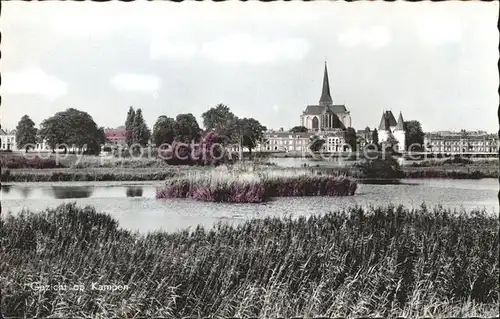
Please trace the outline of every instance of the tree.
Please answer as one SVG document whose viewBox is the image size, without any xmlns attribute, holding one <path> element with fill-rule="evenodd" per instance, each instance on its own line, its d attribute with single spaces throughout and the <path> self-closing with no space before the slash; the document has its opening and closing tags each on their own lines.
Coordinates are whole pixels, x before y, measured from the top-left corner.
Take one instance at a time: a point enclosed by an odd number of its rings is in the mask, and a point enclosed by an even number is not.
<svg viewBox="0 0 500 319">
<path fill-rule="evenodd" d="M 181 114 L 177 115 L 176 120 L 176 135 L 175 139 L 180 142 L 187 143 L 194 141 L 198 141 L 200 137 L 201 130 L 193 114 L 188 113 L 186 114 Z"/>
<path fill-rule="evenodd" d="M 133 124 L 135 117 L 135 112 L 132 106 L 130 106 L 127 116 L 125 124 L 126 140 L 127 145 L 129 145 L 130 146 L 133 142 Z"/>
<path fill-rule="evenodd" d="M 91 116 L 88 113 L 72 108 L 67 109 L 67 110 L 57 113 L 53 116 L 43 121 L 40 127 L 39 135 L 41 139 L 45 139 L 53 152 L 58 144 L 64 144 L 78 148 L 80 151 L 85 150 L 92 145 L 100 145 L 103 141 L 104 132 L 98 128 Z"/>
<path fill-rule="evenodd" d="M 292 133 L 299 133 L 308 132 L 308 129 L 306 127 L 302 126 L 295 126 L 289 131 Z"/>
<path fill-rule="evenodd" d="M 16 143 L 18 149 L 25 149 L 26 153 L 29 149 L 29 144 L 35 144 L 37 136 L 37 129 L 35 128 L 35 124 L 28 115 L 24 115 L 19 122 L 16 128 Z"/>
<path fill-rule="evenodd" d="M 104 129 L 105 128 L 101 127 L 94 131 L 94 137 L 90 140 L 86 150 L 85 153 L 88 154 L 95 155 L 99 155 L 101 150 L 101 145 L 105 144 L 107 139 L 106 138 L 105 134 Z"/>
<path fill-rule="evenodd" d="M 387 134 L 387 138 L 384 142 L 385 151 L 391 153 L 395 150 L 396 145 L 400 143 L 399 142 L 390 131 Z"/>
<path fill-rule="evenodd" d="M 378 132 L 376 128 L 375 128 L 372 133 L 372 143 L 378 147 L 379 145 L 379 141 Z"/>
<path fill-rule="evenodd" d="M 132 141 L 134 144 L 138 144 L 142 146 L 146 146 L 148 143 L 151 136 L 150 130 L 149 129 L 143 118 L 141 109 L 137 109 L 135 113 L 135 115 L 132 127 Z"/>
<path fill-rule="evenodd" d="M 410 150 L 410 146 L 413 144 L 417 144 L 420 146 L 417 148 L 413 148 L 413 150 L 421 150 L 423 149 L 424 141 L 424 133 L 421 126 L 421 123 L 418 121 L 412 120 L 414 121 L 405 121 L 404 123 L 405 135 L 405 143 L 407 150 Z"/>
<path fill-rule="evenodd" d="M 234 124 L 236 117 L 230 110 L 229 107 L 223 104 L 219 104 L 214 107 L 210 109 L 202 114 L 203 122 L 204 127 L 207 131 L 214 130 L 222 134 L 226 134 L 228 129 L 231 124 Z"/>
<path fill-rule="evenodd" d="M 321 150 L 326 141 L 323 139 L 321 139 L 316 135 L 310 138 L 310 140 L 309 149 L 314 152 L 317 152 Z"/>
<path fill-rule="evenodd" d="M 347 128 L 344 134 L 345 134 L 345 140 L 346 144 L 350 145 L 352 151 L 356 151 L 357 141 L 357 137 L 355 129 L 351 127 L 350 127 L 348 128 Z"/>
<path fill-rule="evenodd" d="M 241 145 L 248 148 L 251 154 L 253 148 L 255 148 L 259 142 L 259 141 L 263 139 L 263 134 L 267 129 L 266 127 L 260 124 L 260 122 L 252 118 L 244 118 L 242 119 L 237 119 L 237 123 Z"/>
<path fill-rule="evenodd" d="M 153 127 L 152 139 L 154 144 L 158 146 L 165 143 L 172 144 L 176 136 L 177 132 L 177 124 L 175 119 L 162 115 L 157 120 Z"/>
</svg>

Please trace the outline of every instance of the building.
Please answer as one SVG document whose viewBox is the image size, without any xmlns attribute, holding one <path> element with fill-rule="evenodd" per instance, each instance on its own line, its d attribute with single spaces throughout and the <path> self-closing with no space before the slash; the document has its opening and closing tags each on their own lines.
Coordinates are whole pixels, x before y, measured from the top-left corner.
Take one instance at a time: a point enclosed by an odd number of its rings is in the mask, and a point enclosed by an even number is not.
<svg viewBox="0 0 500 319">
<path fill-rule="evenodd" d="M 498 153 L 499 145 L 499 140 L 497 134 L 489 134 L 483 131 L 465 131 L 463 130 L 460 132 L 442 131 L 438 132 L 426 133 L 424 137 L 424 144 L 426 151 L 434 153 L 443 153 L 447 154 L 462 153 Z"/>
<path fill-rule="evenodd" d="M 368 127 L 367 127 L 363 130 L 357 130 L 356 133 L 358 144 L 362 147 L 366 146 L 364 145 L 372 144 L 373 142 L 373 131 Z"/>
<path fill-rule="evenodd" d="M 351 116 L 345 105 L 334 105 L 330 92 L 328 73 L 326 62 L 325 63 L 322 92 L 318 105 L 308 105 L 300 117 L 300 123 L 309 130 L 314 132 L 338 130 L 344 130 L 349 127 L 351 127 Z"/>
<path fill-rule="evenodd" d="M 378 135 L 379 143 L 387 142 L 388 138 L 392 135 L 396 139 L 397 143 L 396 150 L 405 151 L 406 149 L 405 141 L 406 135 L 404 127 L 404 122 L 403 117 L 401 111 L 398 118 L 397 122 L 391 110 L 383 112 L 380 123 L 378 129 Z"/>
<path fill-rule="evenodd" d="M 9 130 L 0 129 L 0 149 L 3 150 L 10 150 L 14 151 L 17 150 L 16 137 L 16 130 L 12 130 L 8 131 Z"/>
<path fill-rule="evenodd" d="M 120 126 L 119 128 L 113 129 L 109 128 L 105 130 L 105 136 L 108 142 L 112 144 L 119 145 L 126 144 L 126 131 L 124 127 Z"/>
</svg>

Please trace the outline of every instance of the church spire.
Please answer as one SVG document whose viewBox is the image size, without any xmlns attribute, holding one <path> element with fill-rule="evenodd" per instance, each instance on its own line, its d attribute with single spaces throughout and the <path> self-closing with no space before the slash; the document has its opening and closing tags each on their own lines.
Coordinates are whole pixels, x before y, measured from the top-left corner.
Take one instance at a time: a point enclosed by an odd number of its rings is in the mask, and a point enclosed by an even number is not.
<svg viewBox="0 0 500 319">
<path fill-rule="evenodd" d="M 332 99 L 330 93 L 329 81 L 326 60 L 325 63 L 324 74 L 322 92 L 321 97 L 319 103 L 320 105 L 325 106 L 332 105 Z"/>
</svg>

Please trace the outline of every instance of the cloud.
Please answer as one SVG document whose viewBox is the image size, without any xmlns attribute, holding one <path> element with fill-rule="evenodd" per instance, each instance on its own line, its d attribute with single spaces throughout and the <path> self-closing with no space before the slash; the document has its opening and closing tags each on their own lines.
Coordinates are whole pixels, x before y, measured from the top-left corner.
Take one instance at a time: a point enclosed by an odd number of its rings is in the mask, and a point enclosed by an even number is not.
<svg viewBox="0 0 500 319">
<path fill-rule="evenodd" d="M 361 29 L 358 27 L 350 28 L 339 34 L 337 39 L 340 44 L 347 47 L 352 47 L 360 45 L 363 45 L 375 48 L 380 48 L 385 46 L 391 42 L 392 38 L 391 34 L 387 27 L 381 26 L 373 26 L 365 29 Z"/>
<path fill-rule="evenodd" d="M 194 57 L 198 53 L 198 49 L 195 43 L 189 41 L 178 39 L 169 39 L 165 37 L 160 37 L 155 39 L 151 42 L 150 49 L 150 57 L 153 59 L 167 58 L 182 59 L 186 59 Z"/>
<path fill-rule="evenodd" d="M 117 90 L 124 91 L 150 92 L 154 92 L 159 90 L 162 82 L 160 78 L 156 76 L 152 75 L 147 75 L 128 73 L 121 73 L 116 75 L 111 79 L 111 83 Z"/>
<path fill-rule="evenodd" d="M 437 45 L 449 43 L 460 42 L 462 37 L 462 32 L 463 32 L 460 21 L 450 15 L 444 14 L 439 15 L 430 13 L 422 19 L 420 23 L 417 26 L 417 34 L 421 41 L 430 45 Z"/>
<path fill-rule="evenodd" d="M 0 89 L 4 94 L 31 95 L 40 95 L 50 100 L 54 100 L 66 94 L 68 90 L 68 85 L 63 81 L 53 76 L 47 74 L 39 68 L 27 68 L 17 72 L 6 72 L 2 74 L 2 86 L 1 84 Z"/>
<path fill-rule="evenodd" d="M 212 41 L 204 43 L 201 48 L 201 55 L 221 63 L 244 63 L 255 64 L 268 62 L 283 59 L 296 61 L 304 58 L 309 50 L 309 44 L 303 39 L 298 38 L 278 39 L 269 39 L 265 37 L 254 36 L 244 33 L 232 33 Z"/>
</svg>

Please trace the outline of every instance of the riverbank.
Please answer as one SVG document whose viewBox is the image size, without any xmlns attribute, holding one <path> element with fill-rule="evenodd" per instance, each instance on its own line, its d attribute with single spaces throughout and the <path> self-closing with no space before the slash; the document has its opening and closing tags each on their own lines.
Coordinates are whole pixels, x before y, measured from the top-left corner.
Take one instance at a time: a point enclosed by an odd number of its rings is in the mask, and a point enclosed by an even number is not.
<svg viewBox="0 0 500 319">
<path fill-rule="evenodd" d="M 358 317 L 372 315 L 383 317 L 466 316 L 495 317 L 499 300 L 498 217 L 479 212 L 456 214 L 442 209 L 430 210 L 423 208 L 411 211 L 401 208 L 354 209 L 306 218 L 251 220 L 237 227 L 221 225 L 210 230 L 201 228 L 173 233 L 158 232 L 142 235 L 121 229 L 115 220 L 108 215 L 70 205 L 65 205 L 43 212 L 9 216 L 2 220 L 2 245 L 0 249 L 3 316 L 109 317 L 152 316 L 169 317 L 201 316 L 228 317 L 290 317 L 297 316 Z M 65 284 L 66 290 L 55 290 Z"/>
<path fill-rule="evenodd" d="M 70 181 L 162 181 L 172 177 L 178 176 L 186 171 L 203 170 L 211 169 L 206 167 L 174 166 L 166 166 L 164 167 L 151 167 L 147 168 L 137 167 L 117 167 L 83 168 L 79 169 L 73 168 L 43 169 L 8 169 L 2 168 L 1 178 L 1 182 L 47 182 Z M 498 167 L 473 167 L 448 165 L 439 167 L 419 167 L 403 166 L 401 178 L 440 178 L 465 179 L 498 178 L 499 174 Z M 359 172 L 349 167 L 340 168 L 320 167 L 309 167 L 311 169 L 328 174 L 345 175 L 357 178 L 364 178 Z M 275 166 L 275 169 L 282 169 Z"/>
</svg>

